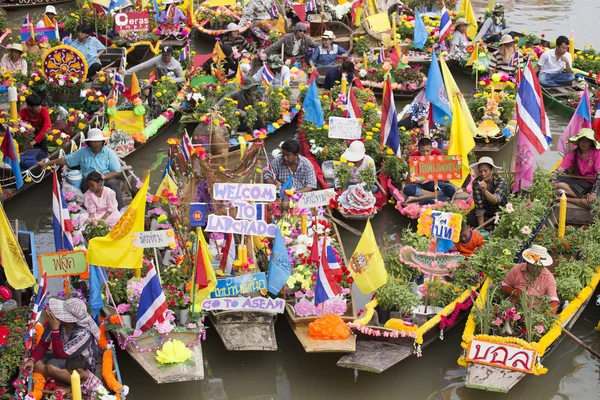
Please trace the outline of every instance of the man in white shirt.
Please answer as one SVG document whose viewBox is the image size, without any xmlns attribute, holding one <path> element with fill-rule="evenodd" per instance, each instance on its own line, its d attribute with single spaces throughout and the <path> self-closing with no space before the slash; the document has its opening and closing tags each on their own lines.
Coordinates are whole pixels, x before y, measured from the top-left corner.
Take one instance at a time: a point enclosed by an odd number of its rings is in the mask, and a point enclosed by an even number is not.
<svg viewBox="0 0 600 400">
<path fill-rule="evenodd" d="M 569 51 L 569 39 L 565 36 L 559 36 L 556 41 L 556 45 L 555 49 L 551 49 L 544 52 L 540 58 L 534 71 L 539 72 L 539 81 L 542 86 L 549 87 L 553 87 L 566 86 L 570 85 L 575 78 L 572 68 L 572 59 Z"/>
</svg>

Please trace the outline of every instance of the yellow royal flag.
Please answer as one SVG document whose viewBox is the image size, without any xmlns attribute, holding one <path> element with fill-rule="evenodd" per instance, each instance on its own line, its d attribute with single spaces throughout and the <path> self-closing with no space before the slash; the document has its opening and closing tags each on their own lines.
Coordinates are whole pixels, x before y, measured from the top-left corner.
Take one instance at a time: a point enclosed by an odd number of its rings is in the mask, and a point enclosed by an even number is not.
<svg viewBox="0 0 600 400">
<path fill-rule="evenodd" d="M 477 34 L 477 29 L 478 23 L 470 0 L 461 0 L 461 5 L 460 9 L 459 14 L 464 15 L 466 20 L 470 24 L 467 30 L 467 35 L 470 39 L 474 39 Z"/>
<path fill-rule="evenodd" d="M 462 179 L 451 180 L 450 182 L 457 187 L 461 187 L 464 181 L 470 172 L 468 157 L 469 152 L 475 147 L 475 142 L 473 137 L 471 134 L 462 109 L 459 103 L 459 95 L 454 95 L 453 100 L 453 111 L 450 137 L 449 142 L 448 155 L 457 155 L 462 157 Z"/>
<path fill-rule="evenodd" d="M 274 29 L 276 31 L 277 31 L 283 35 L 284 34 L 286 34 L 285 20 L 281 14 L 279 14 L 277 23 Z"/>
<path fill-rule="evenodd" d="M 90 0 L 90 3 L 95 4 L 101 5 L 103 7 L 108 9 L 110 6 L 111 0 Z"/>
<path fill-rule="evenodd" d="M 362 293 L 365 294 L 371 293 L 381 286 L 386 283 L 388 276 L 385 266 L 374 235 L 370 220 L 367 220 L 367 224 L 359 242 L 349 262 L 349 268 L 352 272 L 352 278 Z"/>
<path fill-rule="evenodd" d="M 479 48 L 476 44 L 475 47 L 468 60 L 466 64 L 466 66 L 470 66 L 475 64 L 473 63 L 479 58 L 478 51 L 479 53 Z"/>
<path fill-rule="evenodd" d="M 111 127 L 114 122 L 114 129 L 122 131 L 130 135 L 140 132 L 145 128 L 145 119 L 143 115 L 139 116 L 135 114 L 133 110 L 117 110 L 114 114 L 109 116 L 109 122 Z"/>
<path fill-rule="evenodd" d="M 440 57 L 440 62 L 443 78 L 448 99 L 453 99 L 454 95 L 458 95 L 459 104 L 462 111 L 464 120 L 466 121 L 466 125 L 474 138 L 478 133 L 478 129 L 473 119 L 468 106 L 457 85 L 443 57 Z M 451 100 L 450 103 L 451 111 L 455 114 L 454 104 Z"/>
<path fill-rule="evenodd" d="M 166 173 L 162 181 L 157 190 L 155 195 L 158 197 L 161 197 L 161 195 L 165 189 L 170 193 L 172 193 L 176 194 L 177 192 L 177 185 L 170 175 L 169 173 Z"/>
<path fill-rule="evenodd" d="M 5 274 L 8 282 L 11 287 L 17 290 L 25 289 L 31 287 L 36 283 L 34 278 L 25 259 L 24 255 L 3 208 L 0 202 L 0 255 Z"/>
<path fill-rule="evenodd" d="M 90 240 L 86 259 L 89 264 L 112 268 L 119 268 L 138 269 L 142 267 L 143 249 L 133 245 L 132 240 L 132 233 L 144 231 L 144 224 L 146 204 L 150 175 L 148 172 L 141 188 L 133 200 L 117 223 L 106 236 L 94 238 Z"/>
<path fill-rule="evenodd" d="M 204 267 L 206 270 L 206 277 L 209 285 L 206 288 L 196 291 L 194 298 L 194 302 L 191 307 L 196 312 L 202 311 L 202 302 L 206 299 L 210 297 L 211 292 L 213 292 L 217 285 L 217 279 L 211 263 L 212 257 L 210 253 L 209 247 L 204 237 L 204 235 L 201 229 L 199 229 L 198 238 L 198 246 L 201 248 L 197 255 L 202 257 L 203 262 L 197 262 L 196 268 Z M 193 290 L 196 290 L 197 286 L 195 281 L 195 277 L 192 277 L 192 283 L 194 281 Z"/>
<path fill-rule="evenodd" d="M 214 62 L 219 62 L 225 59 L 226 57 L 220 46 L 219 41 L 216 41 L 212 52 L 214 55 L 212 58 Z"/>
</svg>

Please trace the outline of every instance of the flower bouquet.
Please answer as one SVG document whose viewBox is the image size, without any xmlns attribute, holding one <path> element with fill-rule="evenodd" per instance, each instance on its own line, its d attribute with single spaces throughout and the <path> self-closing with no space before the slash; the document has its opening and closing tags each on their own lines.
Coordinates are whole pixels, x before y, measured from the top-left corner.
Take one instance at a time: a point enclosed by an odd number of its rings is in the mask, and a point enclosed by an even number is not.
<svg viewBox="0 0 600 400">
<path fill-rule="evenodd" d="M 48 88 L 53 100 L 56 102 L 68 103 L 77 101 L 80 97 L 81 91 L 84 87 L 84 83 L 79 76 L 66 73 L 52 73 L 48 79 Z"/>
<path fill-rule="evenodd" d="M 53 129 L 46 135 L 46 139 L 49 153 L 50 153 L 61 147 L 70 140 L 70 136 L 64 132 L 58 129 Z"/>
<path fill-rule="evenodd" d="M 94 112 L 98 110 L 101 107 L 105 105 L 107 98 L 106 94 L 105 94 L 99 90 L 89 89 L 85 91 L 86 102 L 89 109 Z"/>
<path fill-rule="evenodd" d="M 72 108 L 68 110 L 69 114 L 66 119 L 66 124 L 68 130 L 69 128 L 73 137 L 78 133 L 80 133 L 84 131 L 86 127 L 89 122 L 87 113 L 84 111 L 76 110 Z"/>
</svg>

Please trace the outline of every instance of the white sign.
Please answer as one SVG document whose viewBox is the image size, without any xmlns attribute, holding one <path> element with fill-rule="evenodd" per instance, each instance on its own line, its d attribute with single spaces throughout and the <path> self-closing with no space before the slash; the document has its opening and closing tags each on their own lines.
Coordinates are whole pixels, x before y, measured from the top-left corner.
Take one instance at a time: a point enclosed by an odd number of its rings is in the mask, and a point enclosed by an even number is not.
<svg viewBox="0 0 600 400">
<path fill-rule="evenodd" d="M 277 230 L 277 225 L 273 224 L 269 224 L 262 220 L 237 220 L 227 216 L 210 214 L 208 217 L 208 221 L 205 230 L 207 232 L 211 232 L 232 233 L 236 234 L 275 237 Z"/>
<path fill-rule="evenodd" d="M 114 16 L 116 32 L 118 33 L 121 31 L 149 31 L 150 27 L 149 22 L 149 12 L 130 12 L 128 13 L 118 13 Z"/>
<path fill-rule="evenodd" d="M 277 190 L 276 186 L 272 184 L 249 184 L 227 183 L 215 183 L 214 186 L 213 196 L 214 200 L 245 201 L 268 202 L 272 202 L 276 200 Z"/>
<path fill-rule="evenodd" d="M 284 312 L 285 304 L 285 300 L 279 298 L 273 299 L 261 297 L 233 297 L 235 298 L 228 297 L 226 298 L 210 298 L 203 301 L 202 306 L 202 310 L 208 311 L 211 310 L 237 310 L 260 311 L 276 313 L 280 314 Z"/>
<path fill-rule="evenodd" d="M 331 138 L 345 139 L 352 140 L 361 138 L 362 126 L 358 118 L 352 118 L 330 117 L 329 120 L 329 128 L 328 137 Z"/>
<path fill-rule="evenodd" d="M 132 233 L 132 243 L 139 248 L 153 248 L 166 247 L 175 241 L 173 231 L 171 230 L 158 230 L 156 231 L 152 231 L 138 232 Z"/>
<path fill-rule="evenodd" d="M 308 192 L 302 194 L 301 198 L 297 201 L 296 205 L 300 208 L 312 208 L 320 206 L 327 206 L 330 204 L 330 200 L 334 198 L 336 194 L 334 189 L 330 187 L 330 189 Z"/>
<path fill-rule="evenodd" d="M 498 367 L 526 373 L 532 373 L 537 355 L 536 351 L 523 348 L 519 346 L 510 344 L 501 344 L 473 339 L 471 342 L 466 360 L 470 362 Z"/>
</svg>

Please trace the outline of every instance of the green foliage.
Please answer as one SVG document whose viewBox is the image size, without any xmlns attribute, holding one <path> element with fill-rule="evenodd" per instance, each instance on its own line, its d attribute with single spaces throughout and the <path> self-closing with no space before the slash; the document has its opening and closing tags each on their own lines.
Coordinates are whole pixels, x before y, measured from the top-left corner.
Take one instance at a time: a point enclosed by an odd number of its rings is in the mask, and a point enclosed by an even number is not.
<svg viewBox="0 0 600 400">
<path fill-rule="evenodd" d="M 351 177 L 351 168 L 345 163 L 340 162 L 336 167 L 335 170 L 335 177 L 338 181 L 341 188 L 346 188 L 348 185 L 350 181 Z"/>
<path fill-rule="evenodd" d="M 362 57 L 365 53 L 369 51 L 369 45 L 365 36 L 361 36 L 359 37 L 355 37 L 354 40 L 353 49 L 353 53 L 354 53 Z"/>
<path fill-rule="evenodd" d="M 381 308 L 387 310 L 398 311 L 405 315 L 412 315 L 412 310 L 416 307 L 420 305 L 419 297 L 410 290 L 414 285 L 409 283 L 400 281 L 390 275 L 386 284 L 385 284 L 375 291 L 376 297 Z"/>
<path fill-rule="evenodd" d="M 396 155 L 387 155 L 383 162 L 382 171 L 384 173 L 391 178 L 393 182 L 398 182 L 402 181 L 404 175 L 408 172 L 409 168 L 408 163 L 404 160 L 399 159 Z"/>
<path fill-rule="evenodd" d="M 565 278 L 557 279 L 557 290 L 559 298 L 564 301 L 570 301 L 574 299 L 577 295 L 583 288 L 578 278 L 572 277 L 567 277 Z"/>
<path fill-rule="evenodd" d="M 534 173 L 533 183 L 530 187 L 526 189 L 529 199 L 534 200 L 536 199 L 543 202 L 553 203 L 555 198 L 556 190 L 552 183 L 553 179 L 552 172 L 543 170 L 538 168 Z"/>
<path fill-rule="evenodd" d="M 436 307 L 444 307 L 453 302 L 461 292 L 461 288 L 455 285 L 454 282 L 451 283 L 441 279 L 436 279 L 425 282 L 426 287 L 425 292 L 425 296 L 422 301 L 431 306 Z"/>
<path fill-rule="evenodd" d="M 180 286 L 185 284 L 189 281 L 190 277 L 186 275 L 183 269 L 176 265 L 171 265 L 164 269 L 164 270 L 161 274 L 162 281 L 164 285 L 172 285 L 176 287 L 180 287 Z"/>
<path fill-rule="evenodd" d="M 541 222 L 548 212 L 549 208 L 549 203 L 545 201 L 539 201 L 537 198 L 532 201 L 524 201 L 514 196 L 510 196 L 506 205 L 503 210 L 501 218 L 495 230 L 494 235 L 507 238 L 518 238 L 524 242 L 531 237 L 534 231 Z"/>
<path fill-rule="evenodd" d="M 501 282 L 505 277 L 510 269 L 513 265 L 515 256 L 522 246 L 521 240 L 509 237 L 505 238 L 494 235 L 487 243 L 469 258 L 469 262 L 475 270 L 484 274 L 494 282 Z"/>
<path fill-rule="evenodd" d="M 373 165 L 368 165 L 367 167 L 359 171 L 358 176 L 358 178 L 360 183 L 365 183 L 365 187 L 366 187 L 368 191 L 374 185 L 377 180 L 375 169 Z"/>
<path fill-rule="evenodd" d="M 102 237 L 107 235 L 110 231 L 110 229 L 104 220 L 99 220 L 96 225 L 89 223 L 85 226 L 84 231 L 84 235 L 88 241 L 96 237 Z"/>
<path fill-rule="evenodd" d="M 572 259 L 570 260 L 565 260 L 561 259 L 558 266 L 556 267 L 555 272 L 556 275 L 559 280 L 566 278 L 574 278 L 578 280 L 582 288 L 588 285 L 590 281 L 594 271 L 588 264 L 581 261 Z"/>
<path fill-rule="evenodd" d="M 418 269 L 412 267 L 404 263 L 400 259 L 399 254 L 399 250 L 398 246 L 394 246 L 387 248 L 383 255 L 384 264 L 390 275 L 398 279 L 408 282 L 420 275 Z"/>
<path fill-rule="evenodd" d="M 583 247 L 585 235 L 585 231 L 570 226 L 566 226 L 565 235 L 562 239 L 558 238 L 557 230 L 555 228 L 543 227 L 535 238 L 534 243 L 546 247 L 551 254 L 558 255 L 568 258 L 576 257 L 580 255 Z"/>
</svg>

